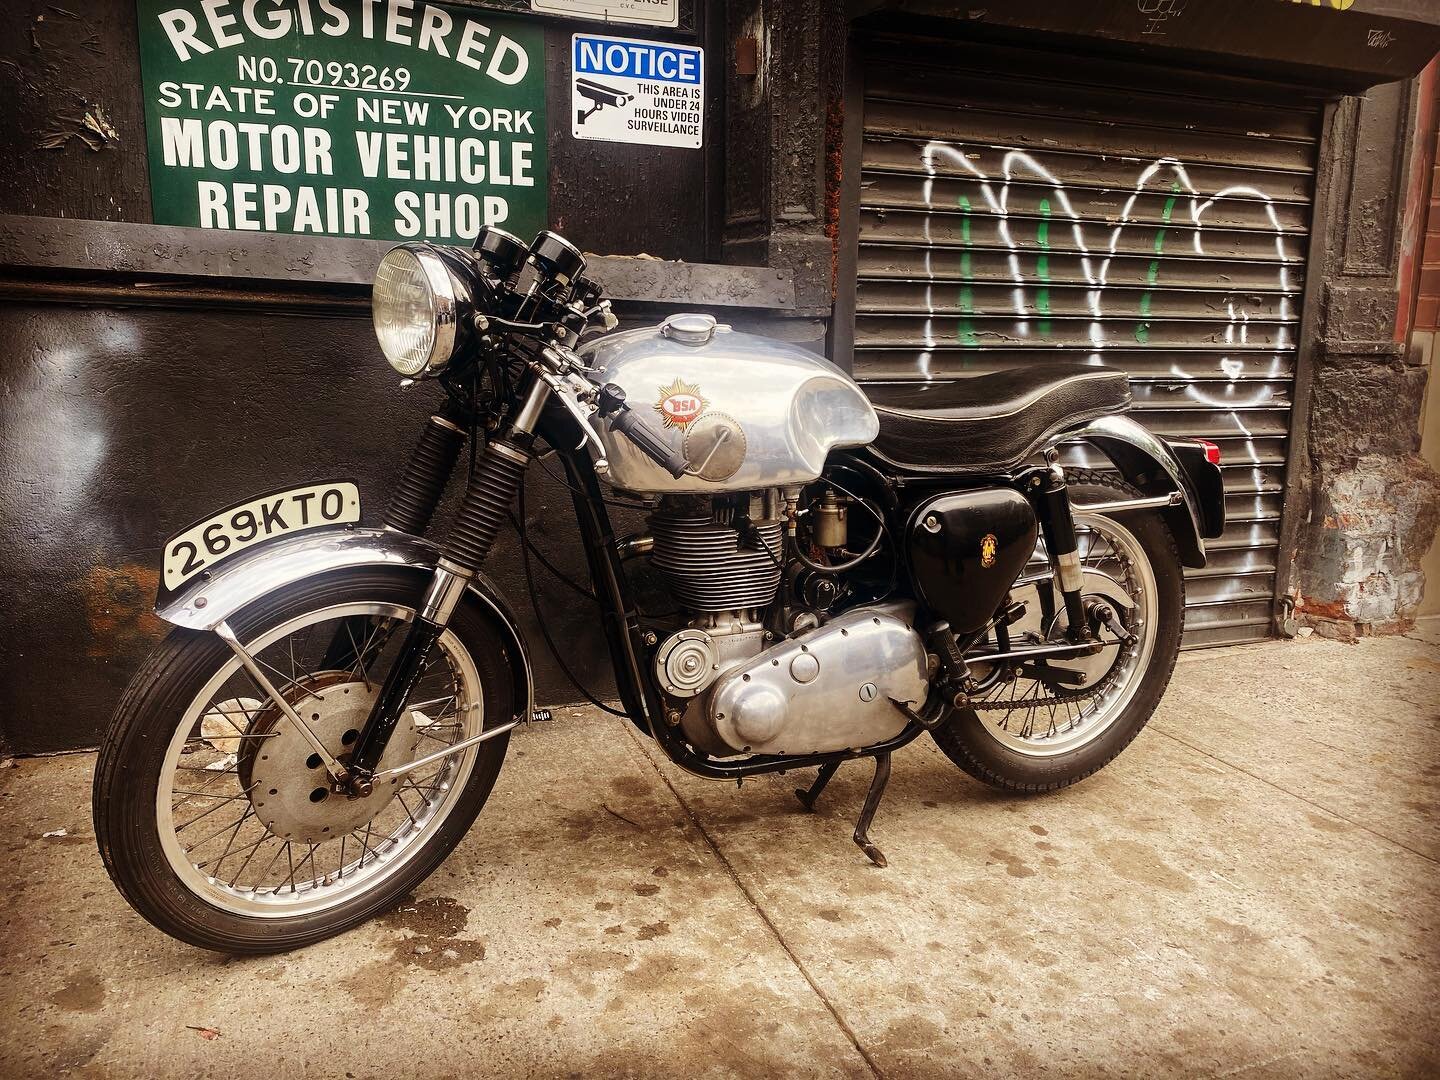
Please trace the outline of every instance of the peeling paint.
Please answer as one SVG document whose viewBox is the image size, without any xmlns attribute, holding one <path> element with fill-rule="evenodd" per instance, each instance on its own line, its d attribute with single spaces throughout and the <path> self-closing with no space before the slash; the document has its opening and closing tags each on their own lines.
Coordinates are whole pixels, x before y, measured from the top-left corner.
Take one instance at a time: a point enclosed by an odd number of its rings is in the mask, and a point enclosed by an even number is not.
<svg viewBox="0 0 1440 1080">
<path fill-rule="evenodd" d="M 159 579 L 156 569 L 134 564 L 124 564 L 118 567 L 96 566 L 76 584 L 85 604 L 87 624 L 91 637 L 86 654 L 93 657 L 128 656 L 145 649 L 164 636 L 167 626 L 152 611 Z"/>
<path fill-rule="evenodd" d="M 37 144 L 37 149 L 64 149 L 72 139 L 78 139 L 92 151 L 99 151 L 120 141 L 119 133 L 98 104 L 89 108 L 80 116 L 61 116 L 57 118 L 68 127 L 43 133 Z"/>
</svg>

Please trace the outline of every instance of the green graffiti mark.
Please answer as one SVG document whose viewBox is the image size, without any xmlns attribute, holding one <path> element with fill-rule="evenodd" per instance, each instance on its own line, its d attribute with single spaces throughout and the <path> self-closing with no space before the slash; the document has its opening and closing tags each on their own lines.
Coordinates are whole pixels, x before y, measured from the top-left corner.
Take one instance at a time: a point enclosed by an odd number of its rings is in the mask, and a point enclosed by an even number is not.
<svg viewBox="0 0 1440 1080">
<path fill-rule="evenodd" d="M 960 194 L 957 198 L 957 206 L 962 210 L 961 223 L 961 239 L 964 246 L 960 260 L 960 273 L 965 282 L 959 291 L 958 304 L 965 316 L 974 315 L 974 289 L 969 283 L 972 278 L 972 256 L 969 248 L 972 242 L 971 231 L 971 216 L 972 204 L 966 195 Z M 980 344 L 971 318 L 962 316 L 957 329 L 957 339 L 963 346 L 974 347 Z"/>
<path fill-rule="evenodd" d="M 1160 267 L 1159 257 L 1163 252 L 1166 231 L 1172 221 L 1174 209 L 1182 189 L 1178 180 L 1172 181 L 1170 192 L 1162 210 L 1162 224 L 1155 234 L 1153 242 L 1153 251 L 1157 258 L 1152 258 L 1147 269 L 1146 280 L 1146 291 L 1142 293 L 1139 303 L 1139 313 L 1144 319 L 1148 319 L 1151 313 L 1153 300 L 1153 287 L 1157 284 Z M 1149 322 L 1138 322 L 1134 332 L 1135 341 L 1143 345 L 1149 343 L 1150 331 Z"/>
</svg>

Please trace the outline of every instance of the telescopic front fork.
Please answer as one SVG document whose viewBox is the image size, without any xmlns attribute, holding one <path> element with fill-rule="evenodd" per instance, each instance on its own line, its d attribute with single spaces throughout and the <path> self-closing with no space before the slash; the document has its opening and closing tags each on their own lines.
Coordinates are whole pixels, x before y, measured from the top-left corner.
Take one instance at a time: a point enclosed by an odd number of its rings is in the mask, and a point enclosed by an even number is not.
<svg viewBox="0 0 1440 1080">
<path fill-rule="evenodd" d="M 396 660 L 388 672 L 368 718 L 357 739 L 344 786 L 348 794 L 367 796 L 388 742 L 398 723 L 406 702 L 424 673 L 427 660 L 475 573 L 485 561 L 512 506 L 532 457 L 533 432 L 552 389 L 546 382 L 532 376 L 522 402 L 506 432 L 489 442 L 478 460 L 454 527 L 442 548 L 440 560 L 425 597 L 410 626 Z"/>
</svg>

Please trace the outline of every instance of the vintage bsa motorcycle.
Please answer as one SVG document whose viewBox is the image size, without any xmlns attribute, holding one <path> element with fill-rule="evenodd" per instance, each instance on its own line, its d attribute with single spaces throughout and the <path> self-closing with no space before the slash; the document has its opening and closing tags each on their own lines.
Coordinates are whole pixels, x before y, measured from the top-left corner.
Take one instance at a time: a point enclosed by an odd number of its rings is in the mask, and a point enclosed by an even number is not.
<svg viewBox="0 0 1440 1080">
<path fill-rule="evenodd" d="M 612 333 L 617 323 L 577 248 L 548 230 L 528 245 L 492 227 L 468 250 L 412 242 L 385 255 L 373 286 L 374 325 L 384 357 L 407 380 L 427 379 L 444 390 L 378 528 L 363 528 L 354 483 L 314 483 L 239 503 L 181 532 L 165 545 L 158 614 L 175 627 L 130 683 L 103 744 L 94 787 L 96 833 L 107 870 L 128 901 L 157 927 L 190 944 L 236 953 L 281 951 L 321 940 L 386 910 L 435 870 L 472 824 L 495 784 L 511 732 L 535 713 L 528 648 L 509 605 L 481 571 L 503 526 L 515 520 L 528 576 L 534 548 L 524 534 L 523 479 L 532 462 L 557 457 L 572 497 L 590 584 L 570 583 L 598 606 L 625 716 L 682 768 L 716 781 L 815 767 L 814 784 L 796 793 L 809 809 L 842 762 L 869 757 L 876 771 L 853 838 L 877 866 L 886 860 L 867 835 L 896 750 L 927 733 L 961 770 L 1003 790 L 1041 793 L 1082 780 L 1112 760 L 1141 730 L 1167 687 L 1180 642 L 1186 566 L 1200 567 L 1225 518 L 1217 448 L 1200 440 L 1160 439 L 1124 415 L 1131 401 L 1125 374 L 1101 367 L 1050 365 L 947 382 L 864 388 L 817 354 L 681 313 L 654 327 Z M 454 525 L 439 543 L 424 536 L 468 439 L 468 484 Z M 668 590 L 675 610 L 652 618 L 638 610 L 626 562 L 643 559 Z M 649 513 L 643 534 L 615 538 L 606 499 Z M 1105 471 L 1062 468 L 1062 443 L 1104 453 Z"/>
</svg>

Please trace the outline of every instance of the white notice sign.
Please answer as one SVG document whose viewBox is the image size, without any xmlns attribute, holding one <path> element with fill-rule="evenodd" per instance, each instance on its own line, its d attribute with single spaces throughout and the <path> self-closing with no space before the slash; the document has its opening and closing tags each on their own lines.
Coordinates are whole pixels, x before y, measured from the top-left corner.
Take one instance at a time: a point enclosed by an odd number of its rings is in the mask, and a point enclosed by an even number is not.
<svg viewBox="0 0 1440 1080">
<path fill-rule="evenodd" d="M 678 26 L 679 0 L 531 0 L 531 9 L 536 12 L 604 22 L 671 27 Z"/>
<path fill-rule="evenodd" d="M 572 36 L 572 134 L 574 138 L 699 149 L 702 145 L 704 117 L 703 50 L 693 46 L 582 34 Z"/>
</svg>

